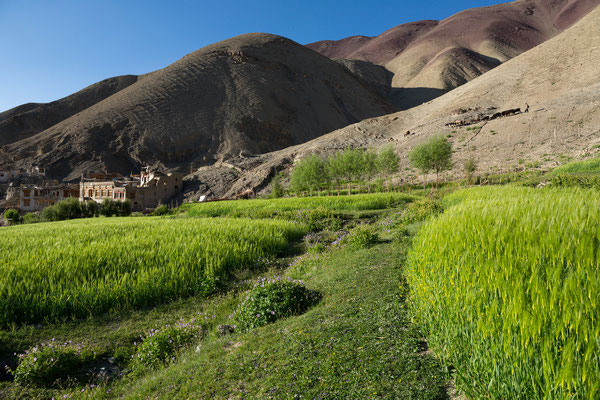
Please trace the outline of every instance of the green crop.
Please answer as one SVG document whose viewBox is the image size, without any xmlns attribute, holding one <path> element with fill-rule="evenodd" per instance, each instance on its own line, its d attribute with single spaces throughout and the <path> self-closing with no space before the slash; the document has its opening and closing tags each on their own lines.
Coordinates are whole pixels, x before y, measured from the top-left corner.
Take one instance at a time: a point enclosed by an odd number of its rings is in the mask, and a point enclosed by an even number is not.
<svg viewBox="0 0 600 400">
<path fill-rule="evenodd" d="M 588 159 L 590 160 L 572 162 L 560 166 L 554 169 L 552 172 L 553 175 L 563 174 L 578 173 L 596 173 L 600 172 L 600 158 Z"/>
<path fill-rule="evenodd" d="M 416 319 L 421 323 L 434 350 L 456 368 L 458 385 L 472 398 L 530 399 L 598 399 L 600 395 L 600 223 L 600 192 L 592 190 L 568 189 L 490 188 L 461 191 L 449 196 L 445 203 L 452 204 L 442 216 L 426 223 L 415 239 L 409 258 L 407 276 L 411 289 Z"/>
<path fill-rule="evenodd" d="M 417 197 L 403 193 L 379 193 L 375 194 L 369 194 L 345 196 L 325 196 L 296 198 L 262 199 L 227 201 L 187 204 L 180 208 L 190 216 L 211 217 L 220 216 L 250 216 L 257 215 L 261 217 L 280 212 L 319 208 L 335 211 L 347 211 L 370 210 L 391 208 L 414 201 Z"/>
<path fill-rule="evenodd" d="M 300 238 L 307 231 L 303 225 L 279 220 L 212 219 L 130 218 L 78 220 L 11 227 L 0 229 L 0 327 L 14 323 L 32 323 L 100 315 L 108 311 L 144 307 L 181 297 L 209 293 L 214 290 L 216 284 L 235 268 L 250 267 L 258 258 L 279 252 L 287 246 L 289 240 Z"/>
</svg>

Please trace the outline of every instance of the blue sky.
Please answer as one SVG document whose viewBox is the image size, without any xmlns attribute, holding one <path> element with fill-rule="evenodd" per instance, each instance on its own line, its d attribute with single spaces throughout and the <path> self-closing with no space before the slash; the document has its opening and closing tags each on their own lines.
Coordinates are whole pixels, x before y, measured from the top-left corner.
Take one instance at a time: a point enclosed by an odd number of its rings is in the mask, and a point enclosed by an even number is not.
<svg viewBox="0 0 600 400">
<path fill-rule="evenodd" d="M 303 44 L 325 39 L 337 39 L 354 35 L 373 36 L 402 23 L 425 19 L 442 19 L 464 9 L 502 3 L 494 0 L 434 1 L 375 0 L 359 1 L 309 0 L 301 2 L 292 1 L 222 0 L 205 1 L 163 0 L 0 0 L 0 112 L 27 102 L 46 102 L 58 99 L 105 78 L 125 74 L 141 74 L 162 68 L 191 52 L 209 44 L 248 32 L 267 32 L 285 36 Z"/>
</svg>

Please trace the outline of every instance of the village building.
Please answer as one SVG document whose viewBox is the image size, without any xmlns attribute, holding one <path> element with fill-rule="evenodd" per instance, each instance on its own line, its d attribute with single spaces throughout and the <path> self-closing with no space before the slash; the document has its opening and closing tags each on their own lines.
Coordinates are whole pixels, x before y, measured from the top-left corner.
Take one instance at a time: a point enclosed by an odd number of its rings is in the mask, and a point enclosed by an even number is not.
<svg viewBox="0 0 600 400">
<path fill-rule="evenodd" d="M 145 167 L 139 176 L 127 178 L 99 179 L 96 177 L 82 177 L 80 184 L 79 199 L 83 201 L 92 200 L 101 203 L 104 199 L 121 200 L 130 200 L 133 210 L 142 210 L 157 207 L 160 203 L 165 204 L 173 197 L 183 190 L 183 174 L 173 173 L 164 174 L 156 171 L 150 171 L 149 167 Z"/>
<path fill-rule="evenodd" d="M 0 183 L 6 183 L 20 176 L 21 174 L 21 170 L 19 169 L 1 169 L 0 172 Z"/>
<path fill-rule="evenodd" d="M 79 193 L 77 185 L 60 185 L 55 181 L 42 186 L 38 185 L 22 185 L 18 187 L 9 187 L 6 198 L 7 200 L 7 205 L 11 205 L 21 211 L 26 212 L 32 212 L 39 211 L 56 203 L 67 198 L 78 197 Z"/>
</svg>

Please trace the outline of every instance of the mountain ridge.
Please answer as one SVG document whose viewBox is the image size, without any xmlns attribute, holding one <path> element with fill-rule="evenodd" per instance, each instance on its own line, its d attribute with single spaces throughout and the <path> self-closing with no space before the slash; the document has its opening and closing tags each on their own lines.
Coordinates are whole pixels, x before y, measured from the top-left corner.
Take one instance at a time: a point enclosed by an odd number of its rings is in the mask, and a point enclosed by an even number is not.
<svg viewBox="0 0 600 400">
<path fill-rule="evenodd" d="M 163 69 L 145 75 L 128 86 L 37 134 L 3 146 L 0 156 L 7 163 L 44 165 L 49 174 L 59 178 L 76 179 L 85 169 L 102 168 L 127 173 L 147 164 L 187 170 L 189 164 L 207 165 L 232 156 L 258 154 L 279 149 L 315 138 L 319 135 L 372 116 L 385 114 L 395 110 L 394 106 L 381 96 L 371 84 L 345 67 L 288 39 L 276 35 L 253 33 L 240 36 L 207 46 L 188 55 Z"/>
</svg>

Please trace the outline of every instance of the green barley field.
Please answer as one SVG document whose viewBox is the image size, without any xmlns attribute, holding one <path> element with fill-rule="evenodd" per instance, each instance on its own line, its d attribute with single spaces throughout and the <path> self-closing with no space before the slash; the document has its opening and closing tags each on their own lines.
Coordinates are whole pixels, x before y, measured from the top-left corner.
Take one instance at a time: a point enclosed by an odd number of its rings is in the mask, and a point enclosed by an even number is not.
<svg viewBox="0 0 600 400">
<path fill-rule="evenodd" d="M 282 212 L 320 208 L 335 211 L 349 211 L 376 210 L 397 207 L 413 201 L 418 197 L 408 193 L 385 193 L 354 195 L 306 197 L 271 199 L 257 199 L 241 201 L 225 201 L 189 204 L 183 205 L 180 209 L 190 216 L 201 217 L 229 216 L 233 217 L 257 215 L 267 215 Z"/>
<path fill-rule="evenodd" d="M 457 382 L 470 398 L 535 399 L 600 399 L 600 223 L 600 193 L 594 190 L 509 188 L 489 187 L 458 192 L 445 199 L 449 207 L 442 216 L 432 220 L 423 226 L 415 239 L 406 272 L 416 316 L 435 352 L 456 369 Z"/>
<path fill-rule="evenodd" d="M 233 269 L 250 267 L 255 260 L 266 255 L 274 255 L 286 248 L 289 241 L 300 238 L 306 229 L 300 224 L 277 220 L 217 219 L 178 219 L 147 217 L 137 218 L 87 219 L 9 227 L 0 229 L 0 326 L 7 326 L 14 323 L 47 322 L 102 314 L 109 311 L 145 307 L 177 298 L 212 292 L 217 281 Z"/>
</svg>

